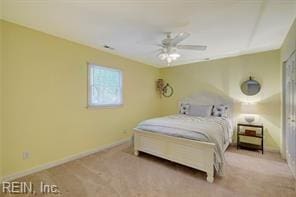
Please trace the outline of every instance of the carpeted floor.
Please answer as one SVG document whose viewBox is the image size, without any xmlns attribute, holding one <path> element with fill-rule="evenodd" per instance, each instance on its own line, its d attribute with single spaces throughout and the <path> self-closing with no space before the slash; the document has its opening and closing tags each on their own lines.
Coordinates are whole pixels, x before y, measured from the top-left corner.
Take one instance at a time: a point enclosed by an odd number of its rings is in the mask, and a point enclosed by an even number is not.
<svg viewBox="0 0 296 197">
<path fill-rule="evenodd" d="M 286 163 L 280 159 L 280 154 L 267 152 L 263 156 L 261 153 L 244 150 L 237 150 L 233 147 L 228 148 L 225 154 L 226 160 L 225 174 L 224 177 L 216 177 L 213 184 L 206 182 L 206 174 L 202 172 L 158 158 L 142 153 L 137 157 L 132 154 L 132 150 L 128 143 L 90 156 L 19 179 L 18 181 L 31 181 L 37 189 L 41 181 L 47 184 L 56 184 L 59 188 L 60 192 L 59 196 L 79 197 L 96 197 L 94 196 L 107 197 L 112 196 L 132 197 L 136 196 L 173 197 L 221 196 L 230 197 L 257 196 L 262 197 L 267 196 L 286 197 L 296 197 L 295 182 Z M 59 195 L 45 195 L 37 192 L 34 196 L 57 196 Z"/>
</svg>

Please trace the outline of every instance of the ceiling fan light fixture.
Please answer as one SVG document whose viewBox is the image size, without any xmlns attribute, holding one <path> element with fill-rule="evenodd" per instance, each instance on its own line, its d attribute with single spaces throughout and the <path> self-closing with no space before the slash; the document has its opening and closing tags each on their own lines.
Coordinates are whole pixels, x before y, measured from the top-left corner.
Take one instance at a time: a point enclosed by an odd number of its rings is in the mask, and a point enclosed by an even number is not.
<svg viewBox="0 0 296 197">
<path fill-rule="evenodd" d="M 171 57 L 167 57 L 166 60 L 169 65 L 173 60 Z"/>
<path fill-rule="evenodd" d="M 178 34 L 174 37 L 172 37 L 170 32 L 169 32 L 167 33 L 166 34 L 166 38 L 161 41 L 161 44 L 157 45 L 161 47 L 160 52 L 161 53 L 156 56 L 161 60 L 164 61 L 169 65 L 174 61 L 175 61 L 182 56 L 177 52 L 180 50 L 188 50 L 203 51 L 207 49 L 207 46 L 205 45 L 184 45 L 180 44 L 181 42 L 190 36 L 190 33 L 184 32 L 182 32 Z"/>
<path fill-rule="evenodd" d="M 161 53 L 158 55 L 159 59 L 164 60 L 168 57 L 168 54 L 166 53 Z"/>
<path fill-rule="evenodd" d="M 176 52 L 166 53 L 168 52 L 163 52 L 158 55 L 158 56 L 160 60 L 165 61 L 168 63 L 172 63 L 170 62 L 177 60 L 180 56 L 181 55 Z"/>
<path fill-rule="evenodd" d="M 180 54 L 176 53 L 171 53 L 172 54 L 168 54 L 170 55 L 168 56 L 174 60 L 178 59 L 180 56 Z"/>
</svg>

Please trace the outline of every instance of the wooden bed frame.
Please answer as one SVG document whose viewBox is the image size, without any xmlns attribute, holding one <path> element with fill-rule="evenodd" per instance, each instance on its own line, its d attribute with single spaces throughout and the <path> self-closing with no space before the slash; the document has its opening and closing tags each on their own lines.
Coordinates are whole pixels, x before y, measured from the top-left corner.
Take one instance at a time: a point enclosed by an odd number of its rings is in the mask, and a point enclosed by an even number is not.
<svg viewBox="0 0 296 197">
<path fill-rule="evenodd" d="M 158 133 L 134 129 L 134 154 L 138 157 L 139 151 L 147 153 L 153 155 L 187 166 L 203 171 L 207 173 L 207 181 L 211 183 L 214 181 L 214 150 L 215 144 L 213 143 L 204 142 L 171 136 Z M 228 104 L 233 105 L 233 100 L 227 97 L 221 96 L 213 93 L 205 92 L 201 92 L 197 94 L 190 97 L 184 98 L 180 101 L 180 105 L 182 103 L 201 104 L 199 105 L 208 104 Z M 228 144 L 224 147 L 224 151 L 227 148 Z"/>
<path fill-rule="evenodd" d="M 135 129 L 134 132 L 134 154 L 138 157 L 139 151 L 144 152 L 181 164 L 203 171 L 207 173 L 207 181 L 211 183 L 214 181 L 214 149 L 215 145 L 214 143 L 210 143 L 181 138 L 165 135 L 153 132 L 146 131 Z"/>
</svg>

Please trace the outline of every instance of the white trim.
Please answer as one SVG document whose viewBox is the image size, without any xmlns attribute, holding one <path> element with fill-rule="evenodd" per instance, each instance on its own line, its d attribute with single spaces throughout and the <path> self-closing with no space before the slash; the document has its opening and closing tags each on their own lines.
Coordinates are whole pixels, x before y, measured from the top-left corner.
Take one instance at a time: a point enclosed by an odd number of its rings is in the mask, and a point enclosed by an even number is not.
<svg viewBox="0 0 296 197">
<path fill-rule="evenodd" d="M 114 104 L 110 105 L 88 105 L 87 108 L 90 109 L 105 108 L 118 108 L 123 107 L 123 104 Z"/>
<path fill-rule="evenodd" d="M 68 156 L 62 159 L 40 165 L 27 170 L 22 171 L 9 175 L 2 177 L 3 178 L 0 177 L 1 182 L 6 181 L 10 181 L 35 173 L 54 167 L 68 162 L 82 158 L 95 153 L 100 152 L 102 151 L 116 146 L 131 141 L 131 137 L 130 137 L 115 142 L 110 144 L 105 145 L 79 153 Z"/>
<path fill-rule="evenodd" d="M 270 152 L 279 153 L 281 152 L 279 148 L 269 147 L 264 147 L 264 151 Z"/>
<path fill-rule="evenodd" d="M 87 83 L 88 87 L 87 88 L 88 91 L 87 96 L 87 108 L 112 108 L 121 107 L 123 104 L 123 71 L 122 69 L 106 66 L 99 65 L 94 63 L 91 63 L 87 62 L 88 77 L 87 78 L 88 82 Z M 91 70 L 95 67 L 118 72 L 120 74 L 120 78 L 119 83 L 120 81 L 119 87 L 120 85 L 120 102 L 115 104 L 96 104 L 92 103 L 91 99 L 92 93 L 92 75 Z"/>
<path fill-rule="evenodd" d="M 282 87 L 282 93 L 281 97 L 282 101 L 281 103 L 282 113 L 281 119 L 282 127 L 282 136 L 281 143 L 282 141 L 281 148 L 281 157 L 284 159 L 286 159 L 286 61 L 282 62 L 282 79 L 281 83 Z"/>
</svg>

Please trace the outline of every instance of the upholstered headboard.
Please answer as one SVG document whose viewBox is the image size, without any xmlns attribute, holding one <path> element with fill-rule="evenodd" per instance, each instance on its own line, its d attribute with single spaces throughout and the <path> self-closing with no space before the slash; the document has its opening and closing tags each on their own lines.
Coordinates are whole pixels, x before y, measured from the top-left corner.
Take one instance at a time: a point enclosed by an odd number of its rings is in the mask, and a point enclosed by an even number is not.
<svg viewBox="0 0 296 197">
<path fill-rule="evenodd" d="M 227 96 L 220 95 L 216 93 L 203 91 L 204 92 L 199 92 L 188 97 L 185 97 L 180 100 L 179 104 L 201 105 L 214 105 L 225 104 L 229 106 L 230 107 L 229 111 L 229 115 L 228 119 L 230 120 L 231 127 L 230 132 L 231 130 L 231 135 L 230 133 L 231 137 L 233 133 L 233 126 L 235 122 L 235 120 L 233 112 L 234 104 L 234 100 L 231 98 Z"/>
<path fill-rule="evenodd" d="M 196 105 L 213 105 L 224 104 L 228 104 L 229 106 L 233 106 L 234 102 L 234 100 L 229 97 L 220 95 L 216 93 L 203 91 L 194 94 L 188 97 L 185 97 L 180 100 L 180 104 L 182 103 L 187 104 L 185 103 Z"/>
</svg>

